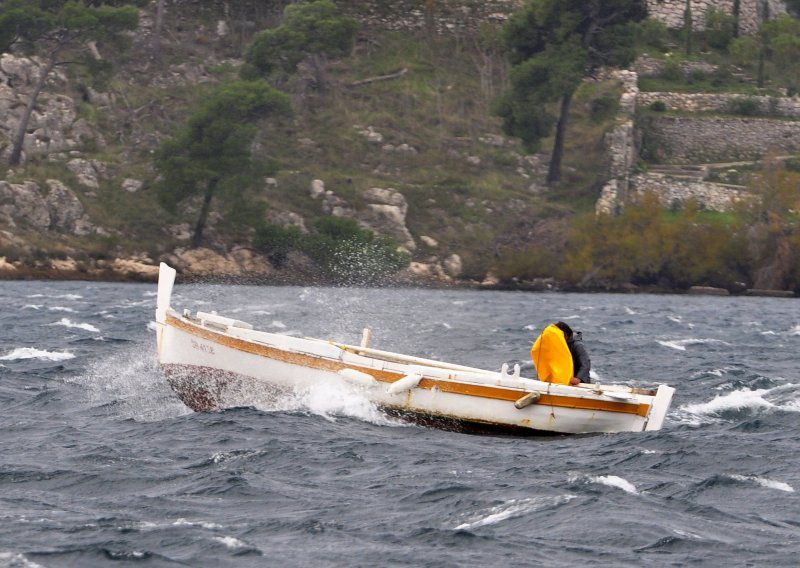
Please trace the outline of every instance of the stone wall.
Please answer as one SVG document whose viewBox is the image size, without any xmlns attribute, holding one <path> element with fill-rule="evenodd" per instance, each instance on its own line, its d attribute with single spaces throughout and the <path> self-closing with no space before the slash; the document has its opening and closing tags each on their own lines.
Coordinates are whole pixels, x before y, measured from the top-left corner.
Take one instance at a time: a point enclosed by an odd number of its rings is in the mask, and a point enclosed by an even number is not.
<svg viewBox="0 0 800 568">
<path fill-rule="evenodd" d="M 745 198 L 746 192 L 740 186 L 731 186 L 709 182 L 682 180 L 655 173 L 644 173 L 631 176 L 629 186 L 629 197 L 635 200 L 639 196 L 645 193 L 653 193 L 657 194 L 662 205 L 666 208 L 682 207 L 688 200 L 694 200 L 706 209 L 718 211 L 727 211 L 737 202 Z"/>
<path fill-rule="evenodd" d="M 336 0 L 336 4 L 345 13 L 358 19 L 366 29 L 387 30 L 430 30 L 438 33 L 476 30 L 482 22 L 504 22 L 510 14 L 524 6 L 526 0 Z M 167 0 L 166 10 L 178 15 L 185 11 L 202 12 L 210 17 L 224 20 L 234 28 L 241 27 L 250 28 L 254 25 L 259 28 L 277 25 L 284 7 L 295 2 L 291 0 L 281 0 L 270 2 L 259 0 L 237 0 Z"/>
<path fill-rule="evenodd" d="M 754 34 L 760 25 L 765 19 L 786 13 L 786 6 L 784 0 L 739 0 L 739 32 L 745 34 Z M 684 28 L 684 15 L 686 7 L 686 0 L 647 0 L 648 9 L 650 16 L 662 22 L 669 28 Z M 715 8 L 733 16 L 735 0 L 691 0 L 693 30 L 698 31 L 705 30 L 705 17 L 708 9 Z"/>
<path fill-rule="evenodd" d="M 648 151 L 654 158 L 671 163 L 687 163 L 720 162 L 759 158 L 770 149 L 776 149 L 782 152 L 791 153 L 800 151 L 800 121 L 758 118 L 711 117 L 707 118 L 683 117 L 665 117 L 654 119 L 645 135 L 644 144 Z"/>
<path fill-rule="evenodd" d="M 759 115 L 778 117 L 800 117 L 800 97 L 776 97 L 729 94 L 696 93 L 652 92 L 638 92 L 636 104 L 643 108 L 649 107 L 655 101 L 662 101 L 668 111 L 727 113 L 735 112 L 736 104 L 745 101 L 753 101 Z"/>
</svg>

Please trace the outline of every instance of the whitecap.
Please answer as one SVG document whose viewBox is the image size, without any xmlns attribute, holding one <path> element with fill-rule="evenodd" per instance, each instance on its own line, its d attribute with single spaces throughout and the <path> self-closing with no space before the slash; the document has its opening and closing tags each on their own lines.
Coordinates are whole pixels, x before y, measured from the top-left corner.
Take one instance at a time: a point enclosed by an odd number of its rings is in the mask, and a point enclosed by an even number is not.
<svg viewBox="0 0 800 568">
<path fill-rule="evenodd" d="M 771 391 L 768 389 L 761 389 L 753 390 L 741 389 L 723 395 L 719 395 L 707 402 L 683 405 L 679 410 L 697 416 L 716 416 L 725 411 L 734 410 L 767 408 L 771 408 L 775 405 L 764 398 L 764 395 Z"/>
<path fill-rule="evenodd" d="M 28 309 L 39 310 L 44 306 L 41 304 L 25 304 L 22 309 Z"/>
<path fill-rule="evenodd" d="M 657 343 L 667 347 L 682 351 L 686 351 L 686 346 L 717 343 L 725 345 L 731 345 L 724 341 L 716 339 L 686 338 L 688 339 L 666 340 L 657 340 Z"/>
<path fill-rule="evenodd" d="M 216 536 L 212 538 L 218 542 L 222 544 L 227 548 L 233 550 L 248 547 L 246 543 L 236 538 L 231 536 L 227 536 L 217 537 Z"/>
<path fill-rule="evenodd" d="M 179 518 L 171 524 L 174 526 L 186 526 L 199 527 L 207 529 L 219 529 L 224 528 L 220 525 L 215 523 L 202 521 L 189 521 L 183 518 Z"/>
<path fill-rule="evenodd" d="M 558 496 L 543 496 L 519 499 L 511 499 L 500 504 L 483 510 L 471 515 L 469 519 L 455 526 L 453 530 L 470 530 L 478 527 L 496 524 L 508 519 L 522 516 L 530 512 L 550 508 L 574 499 L 575 495 L 566 494 Z"/>
<path fill-rule="evenodd" d="M 748 482 L 749 481 L 753 482 L 765 488 L 774 489 L 786 492 L 794 492 L 794 488 L 790 485 L 784 482 L 756 476 L 749 476 L 734 474 L 728 476 L 738 481 Z"/>
<path fill-rule="evenodd" d="M 73 322 L 67 318 L 62 318 L 59 322 L 55 322 L 48 325 L 60 325 L 69 328 L 81 329 L 87 331 L 98 333 L 100 330 L 94 326 L 88 323 L 79 323 Z"/>
<path fill-rule="evenodd" d="M 591 482 L 600 484 L 621 489 L 627 493 L 638 494 L 638 492 L 634 484 L 621 477 L 613 475 L 609 475 L 605 476 L 589 476 L 588 478 Z"/>
<path fill-rule="evenodd" d="M 54 361 L 60 361 L 72 359 L 76 356 L 68 352 L 53 352 L 25 347 L 27 348 L 18 348 L 6 355 L 0 356 L 0 360 L 12 361 L 13 360 L 36 359 Z"/>
<path fill-rule="evenodd" d="M 635 315 L 638 313 L 635 311 L 631 308 L 627 306 L 625 306 L 624 309 L 625 313 L 629 315 Z"/>
<path fill-rule="evenodd" d="M 43 294 L 31 294 L 33 295 L 28 295 L 25 297 L 30 298 L 38 298 L 45 297 L 45 295 Z"/>
<path fill-rule="evenodd" d="M 452 329 L 452 326 L 446 322 L 441 322 L 441 325 L 446 329 Z"/>
<path fill-rule="evenodd" d="M 280 329 L 285 329 L 287 326 L 282 322 L 278 320 L 273 320 L 270 325 L 270 327 L 272 327 Z"/>
<path fill-rule="evenodd" d="M 667 319 L 675 323 L 682 323 L 682 319 L 680 316 L 676 316 L 671 315 L 667 316 Z"/>
<path fill-rule="evenodd" d="M 147 326 L 146 326 L 148 330 L 153 331 L 157 330 L 157 326 L 156 322 L 151 320 L 151 321 L 148 322 Z"/>
<path fill-rule="evenodd" d="M 148 291 L 143 293 L 143 296 L 148 297 L 153 297 L 157 296 L 157 292 L 155 291 Z"/>
<path fill-rule="evenodd" d="M 766 330 L 768 331 L 764 331 L 760 332 L 760 335 L 765 336 L 774 336 L 778 334 L 776 332 L 771 330 Z"/>
<path fill-rule="evenodd" d="M 533 324 L 530 324 L 525 326 L 524 325 L 523 329 L 529 331 L 533 331 L 537 329 L 537 326 Z"/>
<path fill-rule="evenodd" d="M 800 323 L 799 325 L 795 325 L 793 328 L 788 331 L 788 334 L 794 336 L 800 335 Z"/>
<path fill-rule="evenodd" d="M 3 566 L 23 568 L 44 568 L 43 566 L 28 559 L 22 554 L 10 552 L 0 552 L 0 562 Z"/>
<path fill-rule="evenodd" d="M 57 298 L 67 299 L 74 300 L 82 299 L 83 297 L 82 295 L 76 294 L 62 294 L 64 295 L 54 296 Z"/>
<path fill-rule="evenodd" d="M 74 313 L 77 311 L 73 309 L 68 307 L 58 306 L 54 306 L 52 307 L 48 307 L 49 312 L 50 311 L 59 312 L 67 312 Z"/>
</svg>

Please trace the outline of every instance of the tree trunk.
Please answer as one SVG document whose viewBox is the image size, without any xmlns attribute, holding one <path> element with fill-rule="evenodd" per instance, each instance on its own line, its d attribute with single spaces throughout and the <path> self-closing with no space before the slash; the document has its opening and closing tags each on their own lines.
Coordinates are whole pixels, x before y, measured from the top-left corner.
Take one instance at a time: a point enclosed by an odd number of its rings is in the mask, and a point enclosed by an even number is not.
<svg viewBox="0 0 800 568">
<path fill-rule="evenodd" d="M 202 243 L 202 238 L 208 215 L 210 210 L 210 206 L 218 181 L 219 180 L 209 180 L 198 220 L 194 232 L 192 239 L 192 248 L 198 248 Z"/>
<path fill-rule="evenodd" d="M 547 176 L 547 184 L 554 184 L 559 182 L 561 178 L 561 165 L 564 149 L 564 144 L 568 114 L 571 104 L 572 92 L 562 96 L 560 112 L 556 127 L 555 139 Z"/>
<path fill-rule="evenodd" d="M 46 66 L 41 72 L 38 80 L 19 125 L 17 131 L 9 160 L 9 165 L 13 167 L 20 164 L 25 137 L 29 122 L 39 96 L 44 87 L 47 77 L 54 67 L 56 62 L 57 52 L 52 52 Z"/>
<path fill-rule="evenodd" d="M 155 57 L 160 57 L 160 53 L 161 33 L 163 24 L 164 6 L 164 0 L 158 0 L 156 10 L 156 16 L 154 25 L 152 42 L 151 46 Z"/>
<path fill-rule="evenodd" d="M 685 52 L 687 56 L 691 55 L 692 49 L 693 18 L 691 0 L 686 0 L 684 15 L 684 25 L 686 37 L 685 48 Z"/>
</svg>

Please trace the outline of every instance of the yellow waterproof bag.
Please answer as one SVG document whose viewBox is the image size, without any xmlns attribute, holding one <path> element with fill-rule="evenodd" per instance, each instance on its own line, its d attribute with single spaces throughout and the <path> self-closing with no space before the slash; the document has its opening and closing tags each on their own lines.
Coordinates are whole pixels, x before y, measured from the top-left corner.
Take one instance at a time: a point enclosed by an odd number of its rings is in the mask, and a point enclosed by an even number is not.
<svg viewBox="0 0 800 568">
<path fill-rule="evenodd" d="M 568 385 L 573 375 L 573 362 L 563 331 L 553 324 L 545 328 L 534 344 L 531 353 L 532 359 L 537 371 L 538 378 L 542 381 Z"/>
</svg>

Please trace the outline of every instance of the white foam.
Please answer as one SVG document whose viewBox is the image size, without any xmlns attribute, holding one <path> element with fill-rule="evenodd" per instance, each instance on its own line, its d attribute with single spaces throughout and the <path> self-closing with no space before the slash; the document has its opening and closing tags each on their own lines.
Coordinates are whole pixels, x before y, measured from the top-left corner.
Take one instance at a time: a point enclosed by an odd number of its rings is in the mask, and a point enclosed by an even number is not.
<svg viewBox="0 0 800 568">
<path fill-rule="evenodd" d="M 43 566 L 31 561 L 21 554 L 10 552 L 0 552 L 0 562 L 4 566 L 11 568 L 44 568 Z"/>
<path fill-rule="evenodd" d="M 25 297 L 30 298 L 38 298 L 45 297 L 44 294 L 31 294 L 33 295 L 28 295 Z"/>
<path fill-rule="evenodd" d="M 524 330 L 533 331 L 537 329 L 537 326 L 533 324 L 530 324 L 523 327 Z"/>
<path fill-rule="evenodd" d="M 83 375 L 75 377 L 66 377 L 65 381 L 83 386 L 86 392 L 87 403 L 106 408 L 110 412 L 123 417 L 146 421 L 167 419 L 191 413 L 190 409 L 184 405 L 170 389 L 164 376 L 158 365 L 154 351 L 149 343 L 145 343 L 116 351 L 109 357 L 93 360 Z"/>
<path fill-rule="evenodd" d="M 707 402 L 683 405 L 679 410 L 697 416 L 715 416 L 725 411 L 732 410 L 771 408 L 775 405 L 764 398 L 764 395 L 770 392 L 770 389 L 761 389 L 753 390 L 741 389 L 722 395 L 718 395 L 713 399 Z"/>
<path fill-rule="evenodd" d="M 50 311 L 59 312 L 67 312 L 74 313 L 77 311 L 73 309 L 68 307 L 58 306 L 54 306 L 52 307 L 48 307 L 49 312 Z"/>
<path fill-rule="evenodd" d="M 675 323 L 682 323 L 682 319 L 680 316 L 676 316 L 671 315 L 667 316 L 667 319 Z"/>
<path fill-rule="evenodd" d="M 512 499 L 469 516 L 471 518 L 455 526 L 453 530 L 468 530 L 483 526 L 496 524 L 513 517 L 519 517 L 533 511 L 550 508 L 575 498 L 574 495 L 567 494 L 558 496 L 543 496 L 520 499 Z"/>
<path fill-rule="evenodd" d="M 635 315 L 638 313 L 635 311 L 631 308 L 627 306 L 625 306 L 624 309 L 625 313 L 629 315 Z"/>
<path fill-rule="evenodd" d="M 789 330 L 788 334 L 794 336 L 800 335 L 800 324 L 798 324 L 793 327 L 793 328 Z"/>
<path fill-rule="evenodd" d="M 666 347 L 667 347 L 682 351 L 686 351 L 686 347 L 692 345 L 698 345 L 718 343 L 724 345 L 728 345 L 730 344 L 722 340 L 714 339 L 688 338 L 687 339 L 667 340 L 657 340 L 658 343 Z"/>
<path fill-rule="evenodd" d="M 231 550 L 236 550 L 242 548 L 249 547 L 246 543 L 234 537 L 230 536 L 224 536 L 220 537 L 213 537 L 214 540 L 222 544 L 227 548 Z"/>
<path fill-rule="evenodd" d="M 147 326 L 146 326 L 148 330 L 153 331 L 157 330 L 157 326 L 156 322 L 151 320 L 151 321 L 148 322 Z"/>
<path fill-rule="evenodd" d="M 273 320 L 270 325 L 270 327 L 281 329 L 285 329 L 287 326 L 282 322 L 278 320 Z"/>
<path fill-rule="evenodd" d="M 186 526 L 199 527 L 207 529 L 219 529 L 224 528 L 220 525 L 215 523 L 210 522 L 198 521 L 189 521 L 183 518 L 179 518 L 171 524 L 174 526 Z"/>
<path fill-rule="evenodd" d="M 22 309 L 28 309 L 39 310 L 44 306 L 41 304 L 25 304 Z"/>
<path fill-rule="evenodd" d="M 732 474 L 729 477 L 736 480 L 746 482 L 751 481 L 765 488 L 774 489 L 786 492 L 794 492 L 794 488 L 790 485 L 784 482 L 756 476 L 748 476 Z"/>
<path fill-rule="evenodd" d="M 76 356 L 68 352 L 53 352 L 25 347 L 27 348 L 17 348 L 6 355 L 0 356 L 0 360 L 11 361 L 16 360 L 35 359 L 53 361 L 60 361 L 72 359 Z"/>
<path fill-rule="evenodd" d="M 73 300 L 82 299 L 83 297 L 82 295 L 76 294 L 62 294 L 64 295 L 54 296 L 57 298 L 68 299 Z"/>
<path fill-rule="evenodd" d="M 310 388 L 302 390 L 296 393 L 289 399 L 283 401 L 295 406 L 292 410 L 305 409 L 330 421 L 334 421 L 337 416 L 356 418 L 371 423 L 379 425 L 398 425 L 399 423 L 378 410 L 377 406 L 369 400 L 363 390 L 357 386 L 343 381 L 331 381 L 317 384 Z"/>
<path fill-rule="evenodd" d="M 589 476 L 589 481 L 600 484 L 621 489 L 627 493 L 638 494 L 636 487 L 630 482 L 618 476 L 612 475 L 608 475 L 606 476 Z"/>
<path fill-rule="evenodd" d="M 55 322 L 48 325 L 60 325 L 69 328 L 81 329 L 87 331 L 98 333 L 100 330 L 94 326 L 88 323 L 80 323 L 74 322 L 66 318 L 62 318 L 59 322 Z"/>
<path fill-rule="evenodd" d="M 446 322 L 442 322 L 441 325 L 446 329 L 452 329 L 452 326 Z"/>
</svg>

